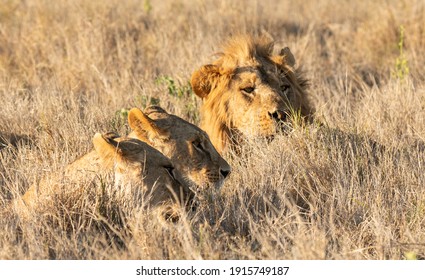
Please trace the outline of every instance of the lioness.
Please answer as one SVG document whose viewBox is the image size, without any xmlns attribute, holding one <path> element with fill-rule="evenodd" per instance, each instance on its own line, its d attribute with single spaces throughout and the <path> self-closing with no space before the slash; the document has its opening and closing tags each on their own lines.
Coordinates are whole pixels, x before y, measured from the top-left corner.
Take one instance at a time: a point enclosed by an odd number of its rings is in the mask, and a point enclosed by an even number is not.
<svg viewBox="0 0 425 280">
<path fill-rule="evenodd" d="M 108 174 L 113 173 L 114 182 L 106 182 L 114 188 L 108 191 L 126 200 L 135 202 L 148 199 L 150 206 L 168 206 L 174 203 L 179 203 L 192 198 L 192 191 L 185 185 L 180 183 L 181 179 L 180 173 L 174 167 L 170 160 L 158 151 L 140 140 L 124 137 L 120 138 L 112 133 L 102 135 L 97 133 L 93 139 L 94 150 L 81 157 L 69 165 L 59 179 L 68 184 L 55 184 L 55 178 L 43 178 L 39 184 L 32 185 L 22 197 L 23 203 L 29 208 L 35 209 L 39 203 L 61 191 L 59 187 L 71 185 L 79 185 L 80 181 L 86 183 L 97 178 L 108 178 Z"/>
<path fill-rule="evenodd" d="M 129 135 L 129 137 L 134 137 L 146 142 L 154 147 L 170 158 L 172 163 L 181 173 L 186 183 L 192 186 L 194 190 L 198 192 L 207 187 L 220 188 L 231 171 L 229 164 L 221 157 L 212 144 L 207 134 L 202 130 L 196 126 L 172 114 L 168 114 L 165 110 L 158 106 L 147 107 L 143 113 L 139 108 L 134 108 L 129 111 L 128 120 L 130 126 L 133 131 Z"/>
<path fill-rule="evenodd" d="M 290 121 L 290 116 L 295 112 L 299 112 L 303 116 L 308 116 L 311 110 L 305 95 L 305 90 L 307 83 L 299 71 L 294 69 L 295 61 L 294 57 L 287 47 L 281 50 L 280 55 L 273 55 L 274 42 L 263 37 L 240 36 L 229 40 L 219 58 L 211 64 L 204 65 L 192 74 L 191 83 L 194 93 L 204 100 L 201 110 L 201 128 L 207 132 L 218 151 L 222 152 L 228 144 L 238 145 L 241 136 L 246 138 L 262 136 L 267 137 L 273 136 L 279 128 L 279 123 Z"/>
</svg>

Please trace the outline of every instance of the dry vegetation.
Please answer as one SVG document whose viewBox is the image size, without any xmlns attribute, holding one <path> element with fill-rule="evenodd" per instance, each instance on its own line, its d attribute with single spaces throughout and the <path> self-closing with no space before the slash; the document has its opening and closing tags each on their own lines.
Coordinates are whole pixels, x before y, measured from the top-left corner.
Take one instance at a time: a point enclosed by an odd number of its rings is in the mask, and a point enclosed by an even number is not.
<svg viewBox="0 0 425 280">
<path fill-rule="evenodd" d="M 175 225 L 167 225 L 154 219 L 145 211 L 129 209 L 103 195 L 101 181 L 92 183 L 80 197 L 68 198 L 59 196 L 29 223 L 21 223 L 13 211 L 1 211 L 0 226 L 0 259 L 363 259 L 425 258 L 425 71 L 425 6 L 422 0 L 391 1 L 215 1 L 209 0 L 175 1 L 97 0 L 91 1 L 3 0 L 0 6 L 0 129 L 4 143 L 15 142 L 0 150 L 0 208 L 6 210 L 11 199 L 18 197 L 33 183 L 54 172 L 60 172 L 67 164 L 92 148 L 91 139 L 96 132 L 116 131 L 123 134 L 130 132 L 126 120 L 126 109 L 156 104 L 194 123 L 199 121 L 198 110 L 200 103 L 187 85 L 193 70 L 210 61 L 222 42 L 231 35 L 241 33 L 268 34 L 277 40 L 276 48 L 289 46 L 311 82 L 310 97 L 317 111 L 316 116 L 325 126 L 314 124 L 297 127 L 287 135 L 281 135 L 268 145 L 260 142 L 247 145 L 245 158 L 227 156 L 234 170 L 220 193 L 206 193 L 196 211 Z"/>
</svg>

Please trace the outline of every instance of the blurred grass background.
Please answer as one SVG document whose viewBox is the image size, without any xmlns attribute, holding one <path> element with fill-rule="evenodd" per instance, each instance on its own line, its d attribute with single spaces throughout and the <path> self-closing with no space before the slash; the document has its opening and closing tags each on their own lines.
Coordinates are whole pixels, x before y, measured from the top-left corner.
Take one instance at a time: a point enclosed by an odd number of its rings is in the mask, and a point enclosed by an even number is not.
<svg viewBox="0 0 425 280">
<path fill-rule="evenodd" d="M 235 34 L 268 35 L 276 40 L 276 51 L 288 45 L 310 80 L 309 95 L 316 110 L 316 118 L 330 128 L 322 131 L 314 124 L 299 128 L 289 135 L 279 137 L 266 147 L 261 143 L 251 144 L 248 158 L 230 159 L 234 171 L 222 191 L 205 200 L 194 215 L 178 225 L 170 227 L 150 220 L 143 212 L 130 215 L 129 229 L 118 229 L 118 244 L 102 234 L 110 227 L 91 226 L 98 218 L 98 209 L 84 199 L 72 206 L 77 214 L 64 223 L 53 223 L 43 215 L 31 225 L 21 225 L 23 233 L 17 229 L 18 219 L 2 219 L 0 233 L 1 259 L 29 258 L 128 259 L 402 259 L 409 257 L 425 258 L 425 180 L 424 163 L 425 117 L 425 55 L 425 4 L 418 0 L 338 1 L 334 0 L 312 1 L 219 1 L 203 0 L 181 1 L 123 0 L 94 1 L 0 0 L 0 133 L 6 138 L 12 135 L 31 138 L 17 148 L 7 147 L 0 151 L 0 207 L 5 208 L 11 199 L 18 196 L 41 177 L 63 169 L 68 163 L 92 148 L 91 139 L 96 132 L 116 131 L 122 134 L 127 133 L 126 110 L 134 106 L 143 108 L 153 103 L 196 124 L 199 120 L 200 101 L 192 92 L 188 84 L 193 71 L 204 64 L 211 62 L 225 40 Z M 290 198 L 293 192 L 307 194 L 308 211 L 301 211 Z M 375 153 L 371 140 L 385 145 L 388 149 Z M 62 210 L 55 206 L 50 214 L 59 218 Z M 70 231 L 67 223 L 79 226 Z"/>
</svg>

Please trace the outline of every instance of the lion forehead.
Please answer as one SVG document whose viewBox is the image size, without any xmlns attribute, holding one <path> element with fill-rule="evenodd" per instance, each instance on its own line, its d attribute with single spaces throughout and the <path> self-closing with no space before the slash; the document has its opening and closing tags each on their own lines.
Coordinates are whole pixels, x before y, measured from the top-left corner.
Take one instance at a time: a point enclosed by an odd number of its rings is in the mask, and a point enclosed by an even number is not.
<svg viewBox="0 0 425 280">
<path fill-rule="evenodd" d="M 278 71 L 276 67 L 268 66 L 269 67 L 255 66 L 256 67 L 248 66 L 240 67 L 236 68 L 232 77 L 232 81 L 244 83 L 244 82 L 272 84 L 273 86 L 278 85 L 281 78 Z"/>
</svg>

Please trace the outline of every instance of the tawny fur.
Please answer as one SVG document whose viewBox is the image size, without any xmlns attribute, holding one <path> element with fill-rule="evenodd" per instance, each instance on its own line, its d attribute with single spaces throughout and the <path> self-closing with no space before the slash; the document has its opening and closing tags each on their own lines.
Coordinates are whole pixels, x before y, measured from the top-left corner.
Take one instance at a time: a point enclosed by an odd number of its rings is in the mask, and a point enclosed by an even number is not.
<svg viewBox="0 0 425 280">
<path fill-rule="evenodd" d="M 84 187 L 90 186 L 93 181 L 99 180 L 107 185 L 109 195 L 114 195 L 135 207 L 142 206 L 142 201 L 148 201 L 151 207 L 164 207 L 168 208 L 175 203 L 180 204 L 184 199 L 190 200 L 193 196 L 188 186 L 181 183 L 181 177 L 168 158 L 152 147 L 137 139 L 122 137 L 110 134 L 101 135 L 97 133 L 93 139 L 95 149 L 79 158 L 67 166 L 64 172 L 56 173 L 45 177 L 38 183 L 31 186 L 21 198 L 14 201 L 14 206 L 24 219 L 32 212 L 36 212 L 52 199 L 59 194 L 65 194 L 70 195 L 84 191 Z"/>
<path fill-rule="evenodd" d="M 202 130 L 196 126 L 174 115 L 168 113 L 158 106 L 153 106 L 146 108 L 143 112 L 137 108 L 131 109 L 129 113 L 129 125 L 133 131 L 128 136 L 137 138 L 151 145 L 160 151 L 169 158 L 173 164 L 181 173 L 187 184 L 191 185 L 193 190 L 200 191 L 209 187 L 216 189 L 220 188 L 224 182 L 231 169 L 229 165 L 219 154 L 212 144 L 207 134 Z"/>
<path fill-rule="evenodd" d="M 240 36 L 231 39 L 224 45 L 223 52 L 219 53 L 219 58 L 211 64 L 205 65 L 193 73 L 191 83 L 193 90 L 204 101 L 201 111 L 201 128 L 207 132 L 212 142 L 220 153 L 230 144 L 237 146 L 241 137 L 272 136 L 277 130 L 276 120 L 272 116 L 290 115 L 294 112 L 300 112 L 300 116 L 309 116 L 312 111 L 306 96 L 307 81 L 302 75 L 301 71 L 294 68 L 295 60 L 288 48 L 284 48 L 279 55 L 273 55 L 274 42 L 264 37 Z M 253 94 L 241 91 L 248 88 L 254 88 Z"/>
</svg>

